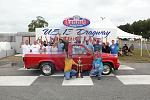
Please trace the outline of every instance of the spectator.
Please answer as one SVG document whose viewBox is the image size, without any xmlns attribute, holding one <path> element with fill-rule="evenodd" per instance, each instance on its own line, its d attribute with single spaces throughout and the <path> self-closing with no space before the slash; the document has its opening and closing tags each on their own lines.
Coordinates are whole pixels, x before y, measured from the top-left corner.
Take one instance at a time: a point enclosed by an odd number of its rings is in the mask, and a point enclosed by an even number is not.
<svg viewBox="0 0 150 100">
<path fill-rule="evenodd" d="M 81 36 L 79 36 L 74 39 L 76 40 L 75 43 L 80 44 L 81 44 Z"/>
<path fill-rule="evenodd" d="M 43 43 L 42 39 L 40 39 L 38 38 L 37 42 L 39 45 L 43 44 Z"/>
<path fill-rule="evenodd" d="M 65 40 L 62 40 L 63 45 L 64 43 L 63 50 L 65 50 L 66 54 L 68 52 L 68 48 L 69 42 L 67 39 L 63 39 Z"/>
<path fill-rule="evenodd" d="M 122 48 L 120 48 L 118 52 L 118 56 L 123 56 Z"/>
<path fill-rule="evenodd" d="M 98 40 L 97 39 L 96 44 L 93 45 L 94 49 L 94 53 L 95 52 L 97 51 L 102 52 L 102 45 L 100 45 L 100 41 Z"/>
<path fill-rule="evenodd" d="M 93 42 L 93 41 L 92 37 L 89 37 L 89 43 L 92 44 Z"/>
<path fill-rule="evenodd" d="M 51 47 L 51 53 L 55 53 L 54 54 L 58 52 L 57 44 L 55 42 Z"/>
<path fill-rule="evenodd" d="M 132 53 L 133 53 L 134 49 L 134 45 L 132 43 L 131 46 L 129 48 L 129 52 Z"/>
<path fill-rule="evenodd" d="M 115 43 L 113 39 L 112 41 L 112 45 L 111 43 L 110 48 L 111 54 L 118 55 L 119 46 L 118 42 Z"/>
<path fill-rule="evenodd" d="M 46 47 L 46 52 L 49 53 L 50 53 L 51 49 L 51 43 L 49 41 Z"/>
<path fill-rule="evenodd" d="M 105 51 L 105 53 L 110 53 L 110 51 L 109 42 L 106 42 Z"/>
<path fill-rule="evenodd" d="M 46 48 L 43 43 L 45 42 L 43 42 L 40 46 L 40 53 L 46 52 Z"/>
<path fill-rule="evenodd" d="M 102 52 L 105 53 L 106 53 L 106 46 L 104 42 L 102 45 Z"/>
<path fill-rule="evenodd" d="M 88 42 L 90 41 L 86 40 L 85 46 L 90 50 L 93 52 L 94 52 L 94 48 L 92 44 Z"/>
<path fill-rule="evenodd" d="M 64 50 L 63 51 L 64 46 L 64 42 L 63 44 L 62 39 L 60 39 L 57 45 L 58 49 L 58 52 L 63 52 Z"/>
<path fill-rule="evenodd" d="M 123 53 L 123 54 L 127 56 L 128 54 L 128 48 L 127 44 L 125 44 L 122 49 Z"/>
<path fill-rule="evenodd" d="M 130 53 L 130 57 L 133 53 L 134 49 L 134 45 L 132 43 L 129 48 L 129 51 L 128 52 Z"/>
<path fill-rule="evenodd" d="M 26 40 L 25 43 L 26 44 L 22 43 L 21 47 L 23 56 L 26 54 L 30 53 L 30 46 L 28 40 Z"/>
<path fill-rule="evenodd" d="M 43 43 L 43 47 L 44 45 L 46 48 L 47 44 L 45 40 Z"/>
<path fill-rule="evenodd" d="M 31 48 L 31 52 L 35 54 L 39 54 L 40 52 L 40 45 L 36 43 L 38 42 L 36 41 L 35 40 L 33 45 L 32 43 L 30 50 Z"/>
</svg>

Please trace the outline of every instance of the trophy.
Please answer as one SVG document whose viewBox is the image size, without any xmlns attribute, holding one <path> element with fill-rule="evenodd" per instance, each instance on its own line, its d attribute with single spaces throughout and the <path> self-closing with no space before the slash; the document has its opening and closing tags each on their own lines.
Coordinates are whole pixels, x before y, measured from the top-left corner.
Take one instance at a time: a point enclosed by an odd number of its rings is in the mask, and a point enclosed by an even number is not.
<svg viewBox="0 0 150 100">
<path fill-rule="evenodd" d="M 76 78 L 83 78 L 82 71 L 82 66 L 84 65 L 81 65 L 81 61 L 82 62 L 80 58 L 82 57 L 79 57 L 77 69 L 77 73 Z"/>
</svg>

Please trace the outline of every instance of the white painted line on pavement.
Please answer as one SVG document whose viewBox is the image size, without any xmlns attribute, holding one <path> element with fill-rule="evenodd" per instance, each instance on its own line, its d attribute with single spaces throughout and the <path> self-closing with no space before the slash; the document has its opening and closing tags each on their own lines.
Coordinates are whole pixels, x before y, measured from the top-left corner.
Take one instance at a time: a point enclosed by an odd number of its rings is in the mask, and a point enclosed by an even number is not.
<svg viewBox="0 0 150 100">
<path fill-rule="evenodd" d="M 50 76 L 64 76 L 64 75 L 63 71 L 62 73 L 56 73 Z"/>
<path fill-rule="evenodd" d="M 64 76 L 64 75 L 63 71 L 62 73 L 55 73 L 52 75 L 49 76 L 60 77 Z M 45 76 L 42 74 L 40 75 L 38 76 Z"/>
<path fill-rule="evenodd" d="M 22 54 L 17 54 L 14 56 L 21 56 L 22 58 Z"/>
<path fill-rule="evenodd" d="M 150 85 L 150 75 L 118 75 L 120 76 L 115 76 L 125 85 Z"/>
<path fill-rule="evenodd" d="M 108 75 L 101 75 L 104 77 L 111 76 L 115 76 L 115 74 L 111 73 Z M 97 76 L 95 75 L 89 75 L 92 76 Z"/>
<path fill-rule="evenodd" d="M 134 70 L 136 69 L 125 65 L 120 65 L 119 70 Z"/>
<path fill-rule="evenodd" d="M 0 86 L 30 86 L 38 77 L 39 76 L 0 76 Z"/>
<path fill-rule="evenodd" d="M 90 76 L 84 76 L 83 78 L 79 78 L 73 77 L 69 80 L 67 80 L 64 78 L 62 85 L 63 86 L 85 86 L 83 85 L 88 86 L 94 85 L 92 79 L 91 80 Z"/>
<path fill-rule="evenodd" d="M 111 73 L 108 75 L 101 75 L 105 77 L 106 76 L 115 76 L 115 74 Z"/>
<path fill-rule="evenodd" d="M 41 70 L 39 69 L 29 69 L 23 67 L 21 68 L 17 69 L 19 70 Z"/>
</svg>

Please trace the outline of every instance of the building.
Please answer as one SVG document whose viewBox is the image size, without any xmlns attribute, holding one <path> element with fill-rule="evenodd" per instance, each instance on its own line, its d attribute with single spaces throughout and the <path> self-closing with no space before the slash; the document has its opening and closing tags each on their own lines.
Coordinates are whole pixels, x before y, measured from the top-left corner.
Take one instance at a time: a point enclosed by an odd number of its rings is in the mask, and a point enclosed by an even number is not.
<svg viewBox="0 0 150 100">
<path fill-rule="evenodd" d="M 35 39 L 35 32 L 1 32 L 0 35 L 0 42 L 10 42 L 12 49 L 12 53 L 14 50 L 14 53 L 21 53 L 21 48 L 20 47 L 21 43 L 25 41 L 26 40 L 28 40 L 31 45 Z M 5 57 L 5 53 L 4 56 L 2 57 Z M 8 54 L 7 56 L 9 56 Z"/>
</svg>

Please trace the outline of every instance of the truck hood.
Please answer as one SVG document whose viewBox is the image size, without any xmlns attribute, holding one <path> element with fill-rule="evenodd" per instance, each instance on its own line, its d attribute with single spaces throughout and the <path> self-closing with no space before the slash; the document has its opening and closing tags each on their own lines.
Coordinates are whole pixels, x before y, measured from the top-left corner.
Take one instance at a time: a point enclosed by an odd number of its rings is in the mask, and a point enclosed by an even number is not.
<svg viewBox="0 0 150 100">
<path fill-rule="evenodd" d="M 104 53 L 100 54 L 94 53 L 94 57 L 100 57 L 105 58 L 109 57 L 114 58 L 119 58 L 115 55 L 113 55 L 108 53 Z"/>
</svg>

